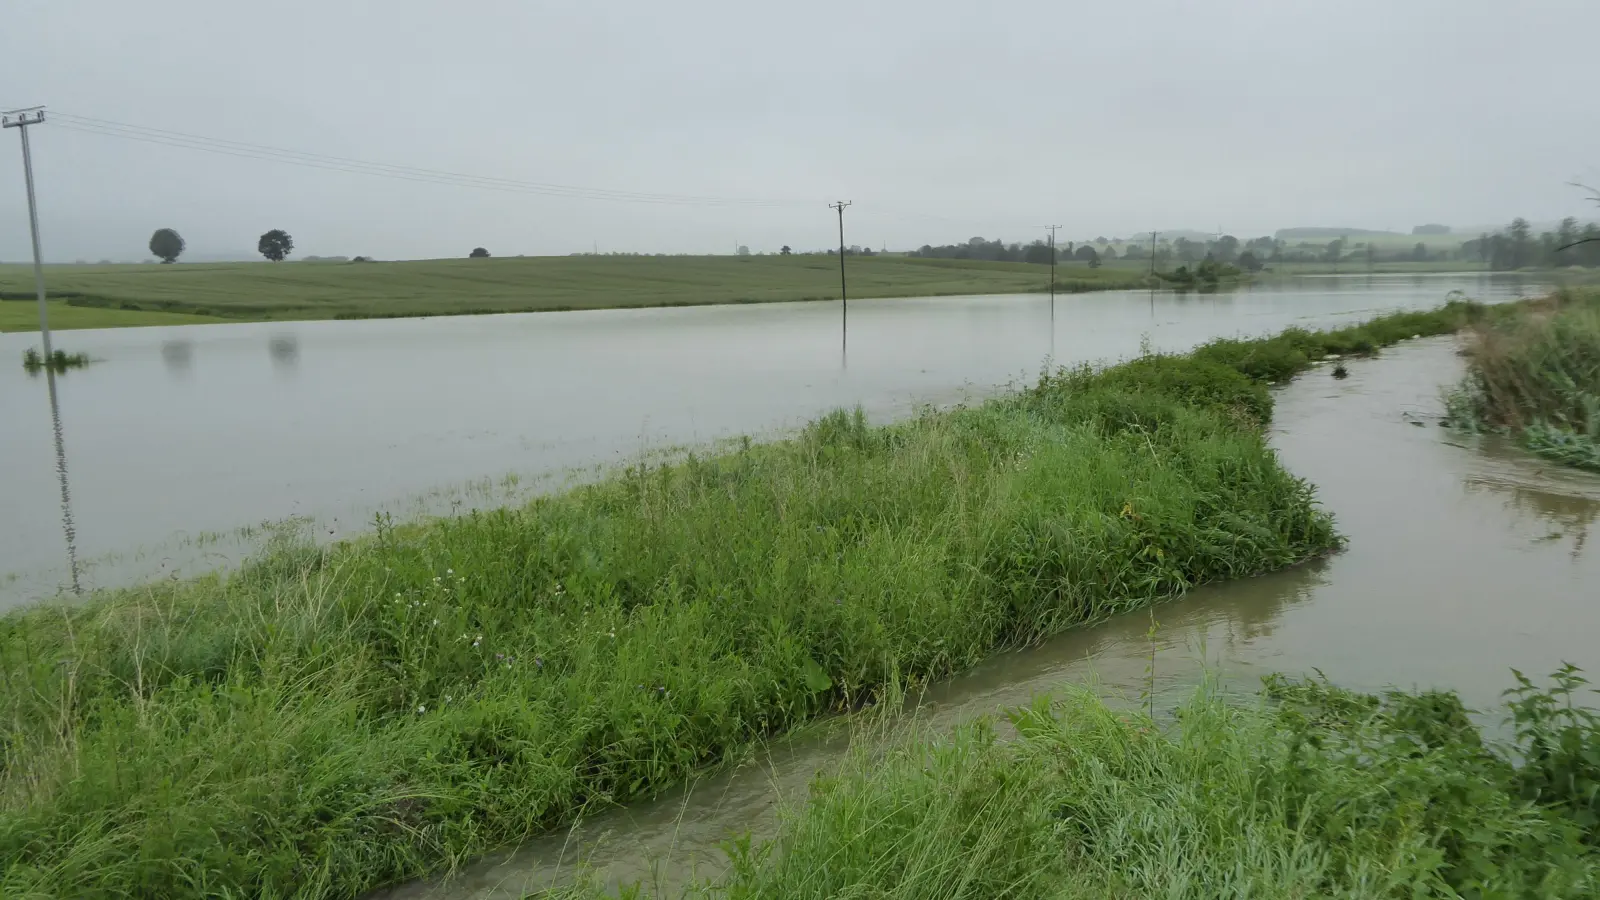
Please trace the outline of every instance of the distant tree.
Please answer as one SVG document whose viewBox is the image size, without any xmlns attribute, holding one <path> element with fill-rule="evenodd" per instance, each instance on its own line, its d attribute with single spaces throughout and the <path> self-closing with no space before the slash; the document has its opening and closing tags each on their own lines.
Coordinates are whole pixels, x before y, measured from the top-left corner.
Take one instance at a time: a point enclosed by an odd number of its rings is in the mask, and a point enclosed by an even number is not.
<svg viewBox="0 0 1600 900">
<path fill-rule="evenodd" d="M 1429 257 L 1429 252 L 1425 242 L 1418 242 L 1414 247 L 1412 253 L 1412 257 L 1414 261 L 1423 262 L 1427 261 Z"/>
<path fill-rule="evenodd" d="M 1025 248 L 1023 259 L 1024 263 L 1048 265 L 1052 260 L 1052 248 L 1044 241 L 1036 240 Z"/>
<path fill-rule="evenodd" d="M 780 255 L 787 256 L 792 254 L 791 246 L 787 245 L 783 245 L 780 251 Z"/>
<path fill-rule="evenodd" d="M 167 264 L 174 263 L 186 248 L 186 243 L 179 233 L 170 228 L 160 228 L 153 233 L 148 245 L 150 252 Z"/>
<path fill-rule="evenodd" d="M 1263 264 L 1253 251 L 1247 250 L 1240 255 L 1237 261 L 1238 267 L 1249 272 L 1259 272 L 1263 268 Z"/>
<path fill-rule="evenodd" d="M 1201 257 L 1203 248 L 1196 242 L 1184 237 L 1175 239 L 1173 246 L 1178 259 L 1185 263 L 1191 263 L 1196 261 Z"/>
<path fill-rule="evenodd" d="M 1224 264 L 1233 262 L 1237 258 L 1240 245 L 1239 239 L 1232 235 L 1225 235 L 1216 242 L 1213 252 L 1215 259 Z"/>
<path fill-rule="evenodd" d="M 1345 240 L 1342 238 L 1337 238 L 1327 244 L 1324 250 L 1324 256 L 1325 260 L 1333 263 L 1337 263 L 1342 260 L 1344 253 Z"/>
<path fill-rule="evenodd" d="M 1076 260 L 1089 263 L 1092 266 L 1099 266 L 1099 254 L 1091 244 L 1083 244 L 1077 248 L 1073 255 Z"/>
<path fill-rule="evenodd" d="M 1509 264 L 1506 268 L 1516 269 L 1531 264 L 1533 253 L 1533 242 L 1530 225 L 1526 219 L 1518 217 L 1511 224 L 1508 230 L 1509 246 Z"/>
<path fill-rule="evenodd" d="M 747 245 L 738 245 L 736 249 L 736 255 L 743 257 L 747 257 L 751 255 L 751 251 Z"/>
<path fill-rule="evenodd" d="M 490 253 L 483 247 L 475 247 L 469 254 L 469 258 L 479 259 L 484 258 L 490 258 Z"/>
<path fill-rule="evenodd" d="M 1113 260 L 1117 258 L 1117 254 L 1113 246 L 1107 245 L 1101 253 L 1101 257 L 1106 260 Z"/>
<path fill-rule="evenodd" d="M 281 262 L 293 251 L 292 237 L 286 232 L 280 229 L 274 229 L 262 234 L 258 241 L 258 251 L 267 259 L 274 262 Z"/>
<path fill-rule="evenodd" d="M 1378 258 L 1376 244 L 1368 241 L 1365 245 L 1365 255 L 1368 268 L 1370 272 L 1374 268 Z"/>
</svg>

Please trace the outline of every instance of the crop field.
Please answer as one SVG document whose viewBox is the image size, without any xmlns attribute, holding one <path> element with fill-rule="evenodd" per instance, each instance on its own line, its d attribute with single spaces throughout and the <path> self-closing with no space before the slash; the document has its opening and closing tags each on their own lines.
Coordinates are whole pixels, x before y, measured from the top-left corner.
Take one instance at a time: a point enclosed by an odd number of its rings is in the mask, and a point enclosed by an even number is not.
<svg viewBox="0 0 1600 900">
<path fill-rule="evenodd" d="M 177 313 L 207 321 L 249 321 L 395 317 L 839 299 L 839 270 L 837 257 L 799 255 L 747 257 L 533 257 L 348 263 L 320 262 L 51 266 L 46 269 L 47 290 L 73 310 L 51 322 L 61 328 L 148 324 L 184 324 L 167 316 Z M 846 263 L 851 298 L 1014 293 L 1047 290 L 1048 267 L 1018 263 L 851 256 Z M 0 326 L 12 331 L 33 329 L 32 272 L 27 265 L 0 265 Z M 1074 291 L 1142 286 L 1141 272 L 1061 265 L 1056 272 L 1059 289 Z"/>
</svg>

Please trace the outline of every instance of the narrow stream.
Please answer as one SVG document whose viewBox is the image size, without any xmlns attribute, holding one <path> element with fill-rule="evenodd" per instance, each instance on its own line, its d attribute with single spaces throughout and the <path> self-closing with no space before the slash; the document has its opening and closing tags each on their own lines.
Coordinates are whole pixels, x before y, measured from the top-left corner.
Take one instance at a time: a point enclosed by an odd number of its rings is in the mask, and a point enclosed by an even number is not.
<svg viewBox="0 0 1600 900">
<path fill-rule="evenodd" d="M 1600 516 L 1600 478 L 1557 469 L 1496 442 L 1464 438 L 1436 426 L 1441 388 L 1459 377 L 1461 366 L 1450 338 L 1411 342 L 1376 359 L 1354 362 L 1345 381 L 1316 369 L 1280 392 L 1273 442 L 1292 471 L 1312 482 L 1350 540 L 1349 550 L 1330 559 L 1257 579 L 1200 589 L 1178 602 L 1069 634 L 1036 648 L 1002 655 L 926 693 L 918 715 L 934 729 L 1016 705 L 1066 683 L 1092 683 L 1108 693 L 1134 697 L 1152 685 L 1159 705 L 1178 702 L 1207 668 L 1246 691 L 1266 672 L 1321 673 L 1341 685 L 1361 689 L 1438 686 L 1456 689 L 1470 706 L 1493 708 L 1514 667 L 1538 677 L 1567 661 L 1600 673 L 1600 562 L 1588 539 Z M 599 814 L 581 826 L 478 863 L 445 880 L 408 885 L 383 895 L 395 898 L 513 898 L 567 879 L 580 858 L 613 885 L 641 880 L 667 889 L 717 872 L 722 858 L 718 843 L 741 833 L 772 834 L 780 802 L 802 800 L 812 775 L 836 762 L 849 741 L 839 728 L 829 734 L 770 748 L 751 761 L 650 802 Z"/>
</svg>

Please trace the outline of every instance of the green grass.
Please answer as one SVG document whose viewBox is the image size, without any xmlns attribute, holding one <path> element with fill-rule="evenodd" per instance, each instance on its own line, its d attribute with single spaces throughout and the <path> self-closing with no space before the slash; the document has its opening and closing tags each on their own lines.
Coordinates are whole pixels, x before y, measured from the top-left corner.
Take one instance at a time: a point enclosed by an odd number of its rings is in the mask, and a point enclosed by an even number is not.
<svg viewBox="0 0 1600 900">
<path fill-rule="evenodd" d="M 1480 322 L 1472 333 L 1466 378 L 1447 399 L 1451 421 L 1468 430 L 1499 430 L 1515 435 L 1533 452 L 1563 464 L 1600 471 L 1600 290 L 1559 291 L 1549 303 L 1519 307 L 1515 314 Z"/>
<path fill-rule="evenodd" d="M 51 331 L 59 330 L 146 326 L 210 324 L 228 321 L 220 318 L 167 312 L 109 309 L 96 307 L 70 306 L 64 300 L 47 303 Z M 15 302 L 8 300 L 0 303 L 0 333 L 13 332 L 33 332 L 38 330 L 37 305 L 32 302 Z"/>
<path fill-rule="evenodd" d="M 535 257 L 359 263 L 310 262 L 91 266 L 51 266 L 45 271 L 48 289 L 76 309 L 93 309 L 107 313 L 174 313 L 239 321 L 417 316 L 839 299 L 839 268 L 836 256 L 743 257 Z M 1036 265 L 885 257 L 848 257 L 849 296 L 859 298 L 1035 292 L 1048 289 L 1048 268 Z M 1067 266 L 1057 269 L 1058 289 L 1075 291 L 1143 286 L 1140 273 Z M 0 296 L 32 296 L 32 268 L 0 265 Z M 20 314 L 0 319 L 0 326 L 30 327 L 30 321 Z M 0 302 L 0 318 L 6 315 L 24 303 Z M 65 318 L 56 327 L 92 327 Z"/>
<path fill-rule="evenodd" d="M 1600 719 L 1569 704 L 1583 693 L 1581 675 L 1565 668 L 1547 690 L 1523 681 L 1507 705 L 1517 737 L 1506 747 L 1486 742 L 1453 693 L 1352 694 L 1322 683 L 1270 679 L 1257 703 L 1241 703 L 1207 684 L 1169 720 L 1113 708 L 1083 689 L 1009 713 L 1014 739 L 1000 740 L 993 725 L 980 722 L 953 735 L 860 744 L 840 771 L 815 781 L 808 800 L 768 843 L 732 842 L 728 875 L 683 893 L 698 900 L 801 900 L 848 897 L 918 900 L 1091 900 L 1170 897 L 1281 898 L 1590 898 L 1600 892 Z M 592 897 L 601 892 L 581 885 L 545 896 Z"/>
<path fill-rule="evenodd" d="M 0 618 L 0 736 L 0 894 L 7 896 L 342 896 L 437 871 L 569 821 L 587 806 L 638 799 L 816 717 L 870 703 L 889 685 L 943 678 L 996 651 L 1173 597 L 1198 584 L 1274 570 L 1338 547 L 1338 537 L 1306 485 L 1283 470 L 1258 428 L 1272 413 L 1266 386 L 1330 347 L 1377 346 L 1486 315 L 1482 307 L 1461 303 L 1324 334 L 1299 331 L 1261 342 L 1215 342 L 1191 357 L 1155 356 L 1097 372 L 1081 369 L 1046 374 L 1031 390 L 876 428 L 844 411 L 821 418 L 794 439 L 666 465 L 645 465 L 530 505 L 402 525 L 379 521 L 373 535 L 327 548 L 276 546 L 235 574 L 97 594 L 78 604 L 47 604 Z"/>
</svg>

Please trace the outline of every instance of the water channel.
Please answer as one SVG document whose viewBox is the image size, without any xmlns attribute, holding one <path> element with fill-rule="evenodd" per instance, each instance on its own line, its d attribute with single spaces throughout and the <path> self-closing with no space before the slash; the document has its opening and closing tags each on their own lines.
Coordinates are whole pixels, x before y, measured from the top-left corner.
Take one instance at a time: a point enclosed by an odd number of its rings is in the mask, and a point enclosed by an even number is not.
<svg viewBox="0 0 1600 900">
<path fill-rule="evenodd" d="M 838 304 L 804 303 L 416 319 L 140 328 L 63 332 L 56 343 L 99 361 L 59 377 L 57 426 L 43 377 L 30 377 L 15 363 L 35 335 L 0 334 L 0 608 L 66 590 L 131 583 L 234 565 L 262 539 L 262 523 L 292 522 L 327 538 L 359 531 L 379 511 L 405 516 L 504 502 L 580 468 L 622 462 L 648 450 L 792 428 L 834 407 L 860 405 L 879 420 L 925 404 L 978 396 L 1035 375 L 1048 358 L 1063 363 L 1107 361 L 1136 354 L 1142 345 L 1179 350 L 1214 337 L 1350 322 L 1395 309 L 1432 307 L 1454 290 L 1491 302 L 1539 291 L 1542 285 L 1514 275 L 1362 275 L 1303 279 L 1211 294 L 1113 292 L 1065 296 L 1024 295 L 855 301 L 850 308 L 848 359 L 840 353 Z"/>
</svg>

